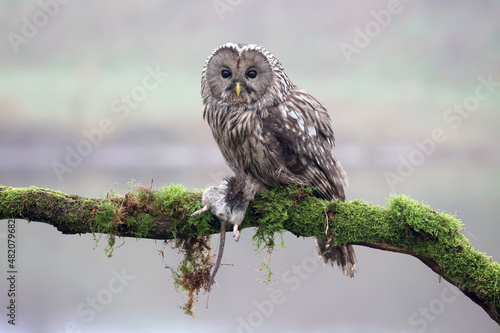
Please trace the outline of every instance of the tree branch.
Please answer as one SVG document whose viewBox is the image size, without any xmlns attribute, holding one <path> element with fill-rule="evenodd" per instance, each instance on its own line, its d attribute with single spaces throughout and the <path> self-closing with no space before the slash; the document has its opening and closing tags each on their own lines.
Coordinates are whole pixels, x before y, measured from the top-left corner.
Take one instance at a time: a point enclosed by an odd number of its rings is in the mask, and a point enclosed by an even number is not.
<svg viewBox="0 0 500 333">
<path fill-rule="evenodd" d="M 287 188 L 270 190 L 257 197 L 250 205 L 245 218 L 240 228 L 257 227 L 254 239 L 265 244 L 273 243 L 275 232 L 289 231 L 297 236 L 334 237 L 336 242 L 352 244 L 411 255 L 418 258 L 435 272 L 459 289 L 472 300 L 484 309 L 495 322 L 500 323 L 500 287 L 497 283 L 500 275 L 500 265 L 484 254 L 474 250 L 469 242 L 462 234 L 463 227 L 460 221 L 453 216 L 435 211 L 405 196 L 392 196 L 384 208 L 358 200 L 343 202 L 322 200 L 314 197 L 310 189 L 293 186 Z M 156 190 L 140 185 L 134 187 L 124 195 L 109 194 L 103 199 L 92 199 L 34 187 L 28 188 L 16 188 L 0 186 L 0 219 L 18 218 L 51 224 L 64 234 L 100 233 L 125 237 L 160 239 L 182 239 L 219 233 L 220 224 L 212 214 L 207 213 L 200 216 L 190 217 L 191 213 L 201 208 L 201 191 L 189 191 L 182 186 L 173 185 Z"/>
</svg>

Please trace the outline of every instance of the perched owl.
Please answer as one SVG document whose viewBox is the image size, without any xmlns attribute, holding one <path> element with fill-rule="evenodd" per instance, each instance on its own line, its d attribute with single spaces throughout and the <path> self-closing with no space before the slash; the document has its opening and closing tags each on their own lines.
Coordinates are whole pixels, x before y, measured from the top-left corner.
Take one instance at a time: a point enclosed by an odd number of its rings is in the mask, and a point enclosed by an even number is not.
<svg viewBox="0 0 500 333">
<path fill-rule="evenodd" d="M 254 187 L 260 188 L 298 184 L 316 187 L 318 195 L 323 198 L 345 200 L 344 188 L 347 184 L 347 177 L 343 168 L 332 152 L 334 138 L 329 116 L 325 108 L 313 97 L 305 91 L 291 82 L 279 61 L 268 51 L 258 45 L 228 43 L 216 48 L 208 58 L 202 71 L 201 92 L 204 105 L 203 117 L 208 123 L 215 139 L 227 163 L 236 174 L 245 174 L 251 176 L 252 182 L 260 183 Z M 328 241 L 317 238 L 318 250 L 325 262 L 332 265 L 336 262 L 352 279 L 355 271 L 355 254 L 351 245 L 333 245 L 333 240 Z"/>
</svg>

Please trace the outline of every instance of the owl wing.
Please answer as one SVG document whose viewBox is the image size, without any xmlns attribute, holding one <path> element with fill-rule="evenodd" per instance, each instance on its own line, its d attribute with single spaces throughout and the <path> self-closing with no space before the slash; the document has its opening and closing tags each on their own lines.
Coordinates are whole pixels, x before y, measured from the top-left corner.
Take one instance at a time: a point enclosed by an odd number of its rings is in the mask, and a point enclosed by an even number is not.
<svg viewBox="0 0 500 333">
<path fill-rule="evenodd" d="M 300 183 L 306 183 L 317 188 L 322 197 L 329 199 L 336 199 L 345 200 L 344 188 L 347 184 L 347 177 L 341 165 L 331 151 L 334 144 L 334 138 L 329 116 L 325 108 L 315 99 L 304 90 L 294 86 L 286 100 L 280 104 L 269 108 L 267 114 L 263 119 L 262 127 L 266 145 L 271 154 L 285 171 L 294 175 L 293 179 Z"/>
</svg>

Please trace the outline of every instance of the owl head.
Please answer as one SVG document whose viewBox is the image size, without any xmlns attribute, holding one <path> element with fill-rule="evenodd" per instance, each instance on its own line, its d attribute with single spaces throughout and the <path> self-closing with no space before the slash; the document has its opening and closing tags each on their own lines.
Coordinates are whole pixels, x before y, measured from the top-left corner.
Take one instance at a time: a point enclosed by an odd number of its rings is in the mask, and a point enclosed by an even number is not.
<svg viewBox="0 0 500 333">
<path fill-rule="evenodd" d="M 202 72 L 202 96 L 204 104 L 224 106 L 240 106 L 261 108 L 279 104 L 286 98 L 292 85 L 279 62 L 270 52 L 259 46 L 251 44 L 243 44 L 227 43 L 215 49 L 207 59 Z"/>
</svg>

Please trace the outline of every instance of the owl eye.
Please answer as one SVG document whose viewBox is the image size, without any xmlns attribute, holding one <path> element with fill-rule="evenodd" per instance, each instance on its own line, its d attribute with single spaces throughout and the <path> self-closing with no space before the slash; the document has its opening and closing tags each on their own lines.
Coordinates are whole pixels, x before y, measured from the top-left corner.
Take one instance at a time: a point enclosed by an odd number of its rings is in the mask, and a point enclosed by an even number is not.
<svg viewBox="0 0 500 333">
<path fill-rule="evenodd" d="M 247 77 L 253 79 L 254 77 L 255 79 L 257 75 L 257 71 L 253 70 L 249 70 L 246 74 Z"/>
<path fill-rule="evenodd" d="M 232 75 L 232 73 L 228 70 L 222 70 L 221 73 L 222 78 L 230 78 Z"/>
</svg>

